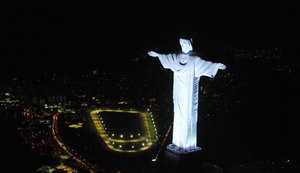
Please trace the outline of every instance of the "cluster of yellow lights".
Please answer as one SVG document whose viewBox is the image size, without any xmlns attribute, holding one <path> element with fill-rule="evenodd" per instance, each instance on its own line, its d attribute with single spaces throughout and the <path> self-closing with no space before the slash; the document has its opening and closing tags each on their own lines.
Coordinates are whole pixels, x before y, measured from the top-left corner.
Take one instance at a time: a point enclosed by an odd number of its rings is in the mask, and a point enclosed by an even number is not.
<svg viewBox="0 0 300 173">
<path fill-rule="evenodd" d="M 95 126 L 100 136 L 104 141 L 108 148 L 114 151 L 121 152 L 136 152 L 143 151 L 148 149 L 152 146 L 154 142 L 153 139 L 156 139 L 156 136 L 151 136 L 150 130 L 149 123 L 147 120 L 147 112 L 131 111 L 122 110 L 118 110 L 104 109 L 106 110 L 96 109 L 98 110 L 93 110 L 89 113 Z M 117 138 L 117 135 L 113 134 L 112 133 L 111 138 L 106 131 L 106 129 L 103 121 L 101 117 L 101 112 L 118 112 L 135 113 L 141 116 L 141 117 L 143 121 L 143 126 L 145 131 L 145 135 L 141 137 L 141 134 L 138 134 L 138 138 L 130 139 L 122 139 L 125 136 L 122 134 L 119 135 L 120 138 Z M 132 145 L 130 150 L 121 148 L 129 143 L 138 143 L 140 147 L 137 147 L 137 145 Z M 130 135 L 130 138 L 131 138 L 135 137 L 132 135 Z M 119 143 L 116 146 L 115 143 Z"/>
<path fill-rule="evenodd" d="M 77 123 L 79 124 L 73 124 L 69 125 L 69 128 L 76 128 L 74 129 L 78 128 L 81 128 L 83 124 L 81 123 Z"/>
<path fill-rule="evenodd" d="M 73 155 L 66 145 L 63 143 L 58 133 L 57 129 L 57 125 L 58 115 L 54 115 L 53 120 L 52 129 L 52 133 L 55 140 L 63 150 L 77 162 L 77 163 L 82 164 L 87 167 L 88 167 L 84 161 L 79 158 Z"/>
<path fill-rule="evenodd" d="M 57 169 L 65 171 L 68 173 L 77 173 L 78 171 L 72 168 L 62 164 L 61 165 L 57 165 L 56 168 Z"/>
</svg>

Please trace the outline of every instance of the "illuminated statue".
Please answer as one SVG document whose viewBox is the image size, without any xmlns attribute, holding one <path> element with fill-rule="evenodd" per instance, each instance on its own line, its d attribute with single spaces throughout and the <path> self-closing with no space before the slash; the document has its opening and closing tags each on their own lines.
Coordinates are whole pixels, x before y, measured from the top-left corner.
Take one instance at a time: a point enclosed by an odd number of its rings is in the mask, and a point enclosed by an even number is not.
<svg viewBox="0 0 300 173">
<path fill-rule="evenodd" d="M 185 151 L 191 151 L 197 149 L 201 149 L 196 145 L 197 139 L 198 98 L 198 90 L 199 80 L 201 76 L 207 76 L 213 78 L 220 68 L 222 70 L 226 69 L 225 65 L 221 63 L 215 63 L 208 61 L 206 61 L 197 56 L 192 55 L 191 52 L 193 50 L 191 40 L 179 38 L 179 42 L 182 49 L 182 53 L 176 54 L 161 54 L 153 51 L 149 51 L 148 55 L 152 57 L 158 57 L 162 65 L 165 69 L 169 69 L 173 71 L 173 96 L 174 112 L 173 131 L 173 135 L 172 142 L 177 149 L 182 149 Z"/>
</svg>

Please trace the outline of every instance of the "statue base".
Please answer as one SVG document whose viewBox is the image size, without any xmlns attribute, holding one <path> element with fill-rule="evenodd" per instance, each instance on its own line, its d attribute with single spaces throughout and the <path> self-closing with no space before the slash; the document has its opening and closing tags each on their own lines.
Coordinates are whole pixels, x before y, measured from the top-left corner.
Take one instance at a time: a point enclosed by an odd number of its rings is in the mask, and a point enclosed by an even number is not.
<svg viewBox="0 0 300 173">
<path fill-rule="evenodd" d="M 173 144 L 169 144 L 166 149 L 165 152 L 165 161 L 166 165 L 172 173 L 173 172 L 185 172 L 190 169 L 196 170 L 200 170 L 201 168 L 202 161 L 201 152 L 201 148 L 199 147 L 194 148 L 190 149 L 186 149 L 180 148 L 176 146 Z"/>
<path fill-rule="evenodd" d="M 190 148 L 186 149 L 179 147 L 177 147 L 177 146 L 173 144 L 169 144 L 167 147 L 167 151 L 171 152 L 175 154 L 183 156 L 188 155 L 192 155 L 190 154 L 196 153 L 201 151 L 201 147 L 196 146 L 195 148 Z"/>
</svg>

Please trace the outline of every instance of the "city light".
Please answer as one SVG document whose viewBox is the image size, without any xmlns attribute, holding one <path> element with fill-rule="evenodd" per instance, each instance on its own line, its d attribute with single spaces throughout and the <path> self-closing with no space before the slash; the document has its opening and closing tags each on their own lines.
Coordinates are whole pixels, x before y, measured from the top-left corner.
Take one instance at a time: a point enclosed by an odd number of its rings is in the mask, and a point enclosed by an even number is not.
<svg viewBox="0 0 300 173">
<path fill-rule="evenodd" d="M 96 129 L 97 130 L 99 135 L 104 141 L 108 149 L 118 152 L 138 152 L 143 151 L 149 149 L 152 145 L 156 143 L 157 139 L 157 133 L 154 122 L 151 117 L 149 112 L 141 112 L 133 110 L 124 110 L 118 109 L 114 110 L 110 109 L 95 109 L 90 112 L 90 115 L 92 119 Z M 138 117 L 143 121 L 142 126 L 145 132 L 145 134 L 137 133 L 137 137 L 135 139 L 133 134 L 127 135 L 131 138 L 129 139 L 125 138 L 125 134 L 120 134 L 119 137 L 121 138 L 113 138 L 116 136 L 113 132 L 110 138 L 107 131 L 108 130 L 104 127 L 105 119 L 100 117 L 102 112 L 128 113 L 132 113 L 132 115 L 140 116 Z M 132 146 L 128 148 L 122 146 L 126 146 L 130 143 L 135 144 L 140 144 L 141 147 L 135 147 L 133 144 Z M 117 148 L 116 148 L 114 144 L 119 144 Z M 146 141 L 147 143 L 143 142 Z"/>
</svg>

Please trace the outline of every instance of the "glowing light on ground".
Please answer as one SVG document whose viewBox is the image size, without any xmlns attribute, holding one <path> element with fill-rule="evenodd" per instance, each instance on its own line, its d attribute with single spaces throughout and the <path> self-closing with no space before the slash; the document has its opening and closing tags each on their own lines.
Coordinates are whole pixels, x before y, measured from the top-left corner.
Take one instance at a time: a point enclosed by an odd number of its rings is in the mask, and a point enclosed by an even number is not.
<svg viewBox="0 0 300 173">
<path fill-rule="evenodd" d="M 129 110 L 131 111 L 125 110 L 118 110 L 106 109 L 104 110 L 99 109 L 95 110 L 91 110 L 90 115 L 95 127 L 98 132 L 99 136 L 103 139 L 107 147 L 111 150 L 118 152 L 137 152 L 144 151 L 148 149 L 156 143 L 157 139 L 157 134 L 154 122 L 151 116 L 151 112 L 144 112 Z M 134 115 L 139 116 L 142 121 L 142 127 L 145 133 L 144 134 L 138 133 L 137 136 L 130 134 L 130 139 L 125 139 L 124 134 L 119 134 L 117 135 L 113 133 L 110 136 L 107 130 L 104 126 L 105 126 L 104 118 L 102 117 L 101 116 L 101 112 L 117 112 L 130 113 Z M 124 147 L 126 146 L 132 146 L 130 147 Z"/>
<path fill-rule="evenodd" d="M 52 133 L 54 139 L 58 144 L 66 153 L 67 154 L 80 165 L 81 165 L 85 168 L 91 170 L 89 171 L 93 172 L 93 169 L 88 166 L 89 165 L 82 160 L 84 159 L 78 158 L 80 157 L 76 155 L 72 153 L 72 152 L 63 142 L 60 136 L 59 135 L 57 126 L 57 122 L 58 120 L 59 114 L 53 116 Z"/>
</svg>

